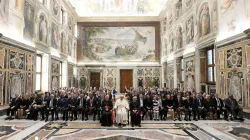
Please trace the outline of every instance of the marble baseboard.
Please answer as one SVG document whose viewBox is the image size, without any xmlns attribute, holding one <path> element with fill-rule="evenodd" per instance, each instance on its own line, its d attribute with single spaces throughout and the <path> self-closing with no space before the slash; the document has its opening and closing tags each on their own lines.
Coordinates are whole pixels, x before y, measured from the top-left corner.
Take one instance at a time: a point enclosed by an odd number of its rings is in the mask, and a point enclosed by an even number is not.
<svg viewBox="0 0 250 140">
<path fill-rule="evenodd" d="M 250 110 L 244 110 L 244 118 L 249 119 L 250 119 Z"/>
</svg>

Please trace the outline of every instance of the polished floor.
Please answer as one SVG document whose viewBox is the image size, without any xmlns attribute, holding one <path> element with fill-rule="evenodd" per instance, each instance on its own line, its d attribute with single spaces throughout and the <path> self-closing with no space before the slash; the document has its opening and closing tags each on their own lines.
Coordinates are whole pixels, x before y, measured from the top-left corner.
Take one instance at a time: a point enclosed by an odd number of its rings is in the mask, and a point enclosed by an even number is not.
<svg viewBox="0 0 250 140">
<path fill-rule="evenodd" d="M 3 140 L 7 139 L 14 140 L 28 139 L 29 140 L 41 140 L 45 139 L 52 140 L 107 140 L 146 140 L 150 139 L 155 140 L 217 140 L 250 140 L 250 121 L 246 119 L 244 123 L 236 122 L 229 122 L 221 120 L 213 121 L 194 121 L 188 122 L 184 121 L 180 122 L 168 121 L 143 121 L 142 127 L 133 127 L 129 126 L 123 127 L 101 127 L 97 121 L 81 121 L 65 122 L 61 121 L 51 122 L 37 121 L 21 120 L 17 120 L 5 121 L 3 115 L 0 119 L 0 139 Z"/>
</svg>

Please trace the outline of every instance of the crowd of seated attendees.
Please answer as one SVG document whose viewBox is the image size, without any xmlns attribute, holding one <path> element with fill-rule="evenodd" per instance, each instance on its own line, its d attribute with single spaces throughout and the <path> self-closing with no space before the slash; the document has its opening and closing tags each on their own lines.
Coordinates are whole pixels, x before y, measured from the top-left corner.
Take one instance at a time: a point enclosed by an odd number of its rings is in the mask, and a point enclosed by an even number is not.
<svg viewBox="0 0 250 140">
<path fill-rule="evenodd" d="M 159 89 L 161 88 L 144 88 L 140 87 L 136 89 L 134 88 L 126 89 L 125 96 L 129 103 L 130 107 L 130 121 L 132 126 L 136 125 L 141 126 L 141 120 L 148 119 L 157 121 L 161 120 L 163 121 L 168 119 L 176 121 L 177 120 L 182 121 L 184 116 L 184 121 L 189 121 L 193 120 L 197 121 L 202 119 L 204 120 L 208 119 L 212 120 L 216 120 L 223 116 L 225 120 L 229 121 L 229 117 L 232 121 L 236 119 L 244 122 L 243 115 L 243 110 L 239 105 L 232 95 L 225 99 L 219 98 L 217 93 L 212 93 L 208 94 L 204 93 L 189 92 L 183 91 L 182 93 L 179 89 L 171 90 L 167 88 Z M 40 117 L 42 122 L 42 120 L 49 121 L 49 115 L 52 121 L 60 120 L 59 116 L 61 115 L 63 121 L 73 121 L 79 119 L 87 121 L 89 119 L 89 115 L 93 114 L 93 120 L 99 119 L 103 126 L 109 126 L 113 124 L 112 116 L 113 104 L 115 100 L 115 96 L 112 94 L 112 90 L 105 88 L 93 89 L 89 88 L 85 89 L 71 88 L 69 89 L 65 88 L 63 89 L 55 90 L 52 92 L 47 92 L 40 94 L 36 93 L 29 96 L 24 94 L 20 95 L 16 94 L 12 99 L 7 110 L 7 119 L 20 119 L 24 118 L 37 121 Z M 77 117 L 81 116 L 81 118 Z"/>
</svg>

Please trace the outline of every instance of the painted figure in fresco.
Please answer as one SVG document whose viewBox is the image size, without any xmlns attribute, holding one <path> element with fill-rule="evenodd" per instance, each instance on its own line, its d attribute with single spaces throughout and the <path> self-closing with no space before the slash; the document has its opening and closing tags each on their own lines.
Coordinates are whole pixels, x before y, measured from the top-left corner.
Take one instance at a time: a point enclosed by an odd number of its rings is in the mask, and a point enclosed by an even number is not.
<svg viewBox="0 0 250 140">
<path fill-rule="evenodd" d="M 237 74 L 241 74 L 240 73 L 236 74 L 234 72 L 231 76 L 230 80 L 229 93 L 231 96 L 232 94 L 238 103 L 242 98 L 242 92 L 241 77 Z"/>
<path fill-rule="evenodd" d="M 183 48 L 182 47 L 182 29 L 183 28 L 179 27 L 177 33 L 177 49 Z"/>
<path fill-rule="evenodd" d="M 13 75 L 9 77 L 11 77 L 11 82 L 10 80 L 11 84 L 10 82 L 11 86 L 11 89 L 10 87 L 11 93 L 10 97 L 13 97 L 11 98 L 15 97 L 15 94 L 22 94 L 22 78 L 21 74 L 17 73 L 19 74 L 11 74 Z"/>
<path fill-rule="evenodd" d="M 210 19 L 209 10 L 208 3 L 205 3 L 202 7 L 200 15 L 200 27 L 201 33 L 200 37 L 203 37 L 210 33 Z"/>
<path fill-rule="evenodd" d="M 168 19 L 169 23 L 169 24 L 171 27 L 173 18 L 172 14 L 172 10 L 170 10 L 169 17 L 168 16 L 169 21 Z"/>
<path fill-rule="evenodd" d="M 115 5 L 118 9 L 119 8 L 122 6 L 123 2 L 123 0 L 114 0 L 115 1 Z"/>
<path fill-rule="evenodd" d="M 145 1 L 143 0 L 138 0 L 137 7 L 138 14 L 144 14 L 145 12 Z"/>
<path fill-rule="evenodd" d="M 58 15 L 59 5 L 58 0 L 52 0 L 53 2 L 52 6 L 53 4 L 53 13 L 56 15 Z"/>
<path fill-rule="evenodd" d="M 189 8 L 191 6 L 192 0 L 186 0 L 185 3 L 187 8 Z"/>
<path fill-rule="evenodd" d="M 61 49 L 62 53 L 66 53 L 66 43 L 65 45 L 66 41 L 65 40 L 66 38 L 64 34 L 65 33 L 61 33 Z"/>
<path fill-rule="evenodd" d="M 72 18 L 69 17 L 68 20 L 68 27 L 70 31 L 72 28 Z"/>
<path fill-rule="evenodd" d="M 188 91 L 191 91 L 192 92 L 194 88 L 194 80 L 192 75 L 188 75 L 187 83 L 188 85 L 187 84 L 188 88 L 187 87 Z"/>
<path fill-rule="evenodd" d="M 224 1 L 221 6 L 220 9 L 222 11 L 222 15 L 224 15 L 229 9 L 234 7 L 235 3 L 237 0 L 224 0 Z"/>
<path fill-rule="evenodd" d="M 214 0 L 213 5 L 213 29 L 215 32 L 218 28 L 217 25 L 218 27 L 217 14 L 217 0 Z"/>
<path fill-rule="evenodd" d="M 39 31 L 39 41 L 40 41 L 44 43 L 48 42 L 47 41 L 47 23 L 44 15 L 42 15 L 40 16 Z"/>
<path fill-rule="evenodd" d="M 221 72 L 220 77 L 220 89 L 222 97 L 226 96 L 225 95 L 225 87 L 224 89 L 225 85 L 224 74 L 225 73 Z"/>
<path fill-rule="evenodd" d="M 71 41 L 68 41 L 68 55 L 71 56 L 72 54 L 72 45 L 71 47 L 72 43 Z"/>
<path fill-rule="evenodd" d="M 52 79 L 52 89 L 57 89 L 59 87 L 58 82 L 58 77 L 57 76 L 53 76 Z"/>
<path fill-rule="evenodd" d="M 187 44 L 188 44 L 193 40 L 194 34 L 193 20 L 193 17 L 191 17 L 187 22 L 187 36 L 186 34 L 187 38 Z"/>
<path fill-rule="evenodd" d="M 139 78 L 138 79 L 138 87 L 143 87 L 143 78 L 141 77 Z"/>
<path fill-rule="evenodd" d="M 24 39 L 32 41 L 31 40 L 33 39 L 34 31 L 34 8 L 27 2 L 25 2 L 24 15 L 24 21 L 25 25 L 23 35 L 24 33 Z"/>
<path fill-rule="evenodd" d="M 80 83 L 81 89 L 85 89 L 86 87 L 86 79 L 83 75 L 80 79 Z"/>
<path fill-rule="evenodd" d="M 32 92 L 32 87 L 33 89 L 32 83 L 33 85 L 32 78 L 32 74 L 31 73 L 27 73 L 26 84 L 26 92 L 27 94 L 31 94 Z"/>
<path fill-rule="evenodd" d="M 53 48 L 58 49 L 59 43 L 58 29 L 58 27 L 54 24 L 52 24 L 52 46 Z"/>
<path fill-rule="evenodd" d="M 0 3 L 0 19 L 2 19 L 9 18 L 7 17 L 8 15 L 7 16 L 8 12 L 8 8 L 9 0 L 1 0 Z"/>
</svg>

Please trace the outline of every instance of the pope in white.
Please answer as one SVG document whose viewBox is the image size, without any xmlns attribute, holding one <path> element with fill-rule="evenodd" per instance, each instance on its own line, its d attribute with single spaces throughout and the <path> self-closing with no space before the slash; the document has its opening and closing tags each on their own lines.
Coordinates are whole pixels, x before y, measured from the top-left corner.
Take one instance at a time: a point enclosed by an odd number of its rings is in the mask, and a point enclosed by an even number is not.
<svg viewBox="0 0 250 140">
<path fill-rule="evenodd" d="M 116 123 L 120 125 L 121 125 L 121 124 L 125 126 L 127 124 L 128 120 L 128 115 L 129 105 L 127 100 L 123 98 L 125 97 L 122 94 L 120 97 L 115 103 L 114 109 L 116 110 Z"/>
</svg>

